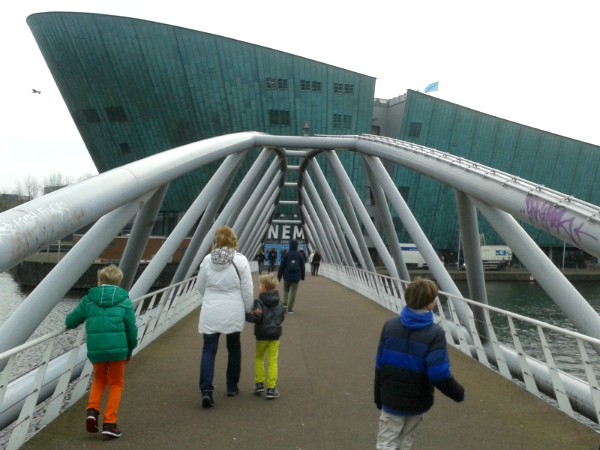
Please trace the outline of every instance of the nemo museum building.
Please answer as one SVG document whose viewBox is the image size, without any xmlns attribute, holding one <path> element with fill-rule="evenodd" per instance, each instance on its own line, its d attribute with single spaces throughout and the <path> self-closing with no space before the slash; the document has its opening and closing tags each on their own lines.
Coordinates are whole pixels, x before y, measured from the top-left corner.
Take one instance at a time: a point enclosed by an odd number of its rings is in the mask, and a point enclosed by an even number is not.
<svg viewBox="0 0 600 450">
<path fill-rule="evenodd" d="M 89 13 L 49 12 L 30 15 L 27 22 L 96 167 L 101 172 L 186 144 L 229 133 L 255 131 L 278 135 L 381 135 L 441 150 L 546 186 L 594 204 L 600 204 L 600 147 L 515 123 L 411 90 L 393 99 L 374 99 L 376 78 L 269 48 L 198 31 L 137 19 Z M 387 168 L 400 192 L 439 254 L 454 255 L 458 245 L 458 228 L 454 193 L 438 182 L 397 166 Z M 218 167 L 219 162 L 171 183 L 155 233 L 168 233 Z M 359 156 L 348 151 L 341 160 L 366 205 L 372 201 L 364 170 L 352 170 L 363 163 Z M 563 242 L 537 229 L 527 228 L 533 238 L 552 257 L 562 254 Z M 480 226 L 487 244 L 503 244 L 481 217 Z M 586 256 L 573 249 L 574 264 L 582 264 Z M 399 224 L 397 230 L 401 243 L 409 239 Z M 327 175 L 327 160 L 319 161 Z"/>
</svg>

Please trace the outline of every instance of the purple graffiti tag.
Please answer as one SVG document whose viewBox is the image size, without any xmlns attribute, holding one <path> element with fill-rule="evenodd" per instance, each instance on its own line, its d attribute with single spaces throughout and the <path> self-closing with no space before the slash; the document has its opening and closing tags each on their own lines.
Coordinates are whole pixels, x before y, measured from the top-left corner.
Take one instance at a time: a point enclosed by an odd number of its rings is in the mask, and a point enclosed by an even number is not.
<svg viewBox="0 0 600 450">
<path fill-rule="evenodd" d="M 567 211 L 552 204 L 529 196 L 526 200 L 526 211 L 530 221 L 539 224 L 545 231 L 554 232 L 558 234 L 566 234 L 573 243 L 581 241 L 585 236 L 594 240 L 598 240 L 595 236 L 583 230 L 585 222 L 576 223 L 577 217 L 567 215 Z"/>
</svg>

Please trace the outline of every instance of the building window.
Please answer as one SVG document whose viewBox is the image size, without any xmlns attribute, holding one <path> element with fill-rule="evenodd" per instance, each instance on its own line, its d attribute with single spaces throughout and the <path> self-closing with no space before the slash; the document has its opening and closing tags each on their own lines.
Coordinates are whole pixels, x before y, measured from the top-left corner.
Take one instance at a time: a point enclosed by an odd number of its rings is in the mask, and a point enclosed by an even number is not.
<svg viewBox="0 0 600 450">
<path fill-rule="evenodd" d="M 110 122 L 125 122 L 127 121 L 127 117 L 124 110 L 121 106 L 116 106 L 114 107 L 107 107 L 106 106 L 105 111 Z"/>
<path fill-rule="evenodd" d="M 333 128 L 336 129 L 337 129 L 341 128 L 342 120 L 342 115 L 340 114 L 333 114 Z"/>
<path fill-rule="evenodd" d="M 353 88 L 354 88 L 353 84 L 344 84 L 344 93 L 347 94 L 353 94 Z"/>
<path fill-rule="evenodd" d="M 343 84 L 341 83 L 334 83 L 333 92 L 336 93 L 343 93 Z"/>
<path fill-rule="evenodd" d="M 351 129 L 352 127 L 352 116 L 350 115 L 343 115 L 343 128 L 346 129 Z"/>
<path fill-rule="evenodd" d="M 96 109 L 91 108 L 89 109 L 82 110 L 82 114 L 85 120 L 89 123 L 97 123 L 101 121 L 101 119 Z"/>
<path fill-rule="evenodd" d="M 411 137 L 416 137 L 416 138 L 420 137 L 421 133 L 422 123 L 415 122 L 411 122 L 409 127 L 408 136 Z"/>
<path fill-rule="evenodd" d="M 270 89 L 287 90 L 288 88 L 288 81 L 287 79 L 277 78 L 267 78 L 266 81 L 266 89 Z"/>
<path fill-rule="evenodd" d="M 307 91 L 320 92 L 321 90 L 321 82 L 316 81 L 302 80 L 301 79 L 300 86 L 300 90 L 303 91 Z"/>
<path fill-rule="evenodd" d="M 352 127 L 352 115 L 333 114 L 333 128 L 336 129 L 351 129 Z"/>
<path fill-rule="evenodd" d="M 290 112 L 285 110 L 269 110 L 269 125 L 291 126 L 290 116 Z"/>
</svg>

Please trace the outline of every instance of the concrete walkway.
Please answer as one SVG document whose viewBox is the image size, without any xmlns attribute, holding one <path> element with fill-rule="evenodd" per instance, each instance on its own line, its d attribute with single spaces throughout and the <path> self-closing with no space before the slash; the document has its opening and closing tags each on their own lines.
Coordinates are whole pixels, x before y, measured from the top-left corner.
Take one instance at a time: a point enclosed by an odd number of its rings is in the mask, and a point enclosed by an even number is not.
<svg viewBox="0 0 600 450">
<path fill-rule="evenodd" d="M 286 318 L 280 350 L 279 381 L 280 399 L 270 400 L 252 394 L 254 338 L 251 325 L 243 333 L 243 366 L 240 395 L 230 398 L 225 396 L 225 341 L 221 338 L 215 375 L 215 408 L 201 409 L 198 387 L 199 362 L 202 342 L 197 332 L 198 312 L 193 313 L 136 356 L 128 366 L 119 423 L 124 435 L 118 440 L 105 440 L 98 434 L 86 434 L 84 419 L 85 397 L 24 445 L 22 449 L 220 449 L 301 450 L 374 449 L 379 414 L 373 402 L 374 357 L 382 323 L 394 314 L 353 292 L 329 280 L 309 275 L 300 285 L 294 315 Z M 436 403 L 418 430 L 413 449 L 496 449 L 567 449 L 580 450 L 597 449 L 600 443 L 600 434 L 564 414 L 459 352 L 450 350 L 453 374 L 466 388 L 466 401 L 458 405 L 436 391 Z"/>
</svg>

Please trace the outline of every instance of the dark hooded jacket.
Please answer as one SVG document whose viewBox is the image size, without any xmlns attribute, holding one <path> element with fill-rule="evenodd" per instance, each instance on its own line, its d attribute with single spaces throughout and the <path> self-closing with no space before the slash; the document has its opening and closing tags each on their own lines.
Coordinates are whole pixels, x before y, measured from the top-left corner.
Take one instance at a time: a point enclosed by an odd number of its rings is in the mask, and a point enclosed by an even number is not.
<svg viewBox="0 0 600 450">
<path fill-rule="evenodd" d="M 269 340 L 278 340 L 282 333 L 282 323 L 285 318 L 285 311 L 283 306 L 280 301 L 279 292 L 275 289 L 269 291 L 260 293 L 258 299 L 255 300 L 253 309 L 251 313 L 247 314 L 247 321 L 255 323 L 254 330 L 254 334 L 259 341 Z"/>
<path fill-rule="evenodd" d="M 464 400 L 464 388 L 452 377 L 444 330 L 433 321 L 433 314 L 429 311 L 416 311 L 404 306 L 399 316 L 386 322 L 381 333 L 376 360 L 374 391 L 374 400 L 377 407 L 390 414 L 397 415 L 419 415 L 430 409 L 434 402 L 434 387 L 438 388 L 442 393 L 458 402 Z"/>
<path fill-rule="evenodd" d="M 133 351 L 137 344 L 137 334 L 136 317 L 127 291 L 117 286 L 109 285 L 103 285 L 90 289 L 87 294 L 73 311 L 67 315 L 65 322 L 66 328 L 73 329 L 85 321 L 87 337 L 87 355 L 92 363 L 123 361 L 131 357 Z"/>
<path fill-rule="evenodd" d="M 282 256 L 277 276 L 278 280 L 284 279 L 284 281 L 293 282 L 298 282 L 305 279 L 305 270 L 306 258 L 303 252 L 298 252 L 298 243 L 296 240 L 292 240 L 288 251 Z M 289 271 L 290 261 L 295 258 L 299 258 L 300 262 L 300 270 L 293 272 Z"/>
</svg>

